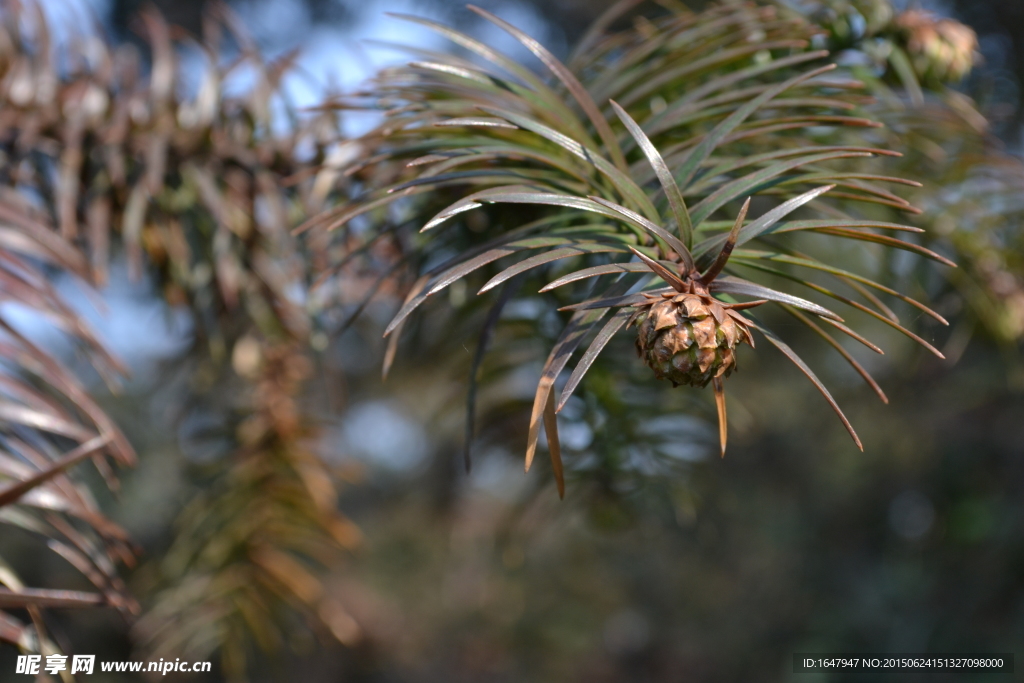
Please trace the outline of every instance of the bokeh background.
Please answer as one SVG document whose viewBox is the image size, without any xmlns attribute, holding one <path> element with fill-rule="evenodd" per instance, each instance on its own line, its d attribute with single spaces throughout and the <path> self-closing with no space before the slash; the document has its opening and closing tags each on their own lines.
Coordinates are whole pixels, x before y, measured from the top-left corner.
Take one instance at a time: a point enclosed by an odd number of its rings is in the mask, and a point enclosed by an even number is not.
<svg viewBox="0 0 1024 683">
<path fill-rule="evenodd" d="M 730 388 L 733 433 L 727 458 L 715 458 L 711 396 L 671 394 L 656 386 L 637 401 L 673 402 L 679 415 L 650 427 L 677 444 L 656 460 L 621 445 L 616 461 L 594 455 L 616 439 L 615 426 L 597 432 L 583 403 L 566 411 L 563 436 L 579 461 L 565 501 L 559 501 L 545 470 L 523 474 L 520 460 L 526 416 L 521 411 L 493 417 L 470 475 L 462 469 L 461 435 L 464 367 L 477 335 L 473 324 L 441 313 L 382 386 L 379 380 L 382 347 L 375 341 L 395 304 L 384 300 L 368 309 L 368 323 L 354 327 L 324 349 L 323 391 L 311 399 L 323 429 L 317 451 L 345 476 L 341 508 L 359 527 L 365 540 L 329 581 L 329 589 L 352 619 L 334 630 L 343 642 L 320 641 L 298 630 L 287 648 L 248 670 L 253 681 L 451 682 L 474 681 L 859 681 L 855 676 L 792 674 L 793 652 L 1015 652 L 1024 667 L 1024 389 L 1016 345 L 995 340 L 980 328 L 923 328 L 922 336 L 948 352 L 943 362 L 893 337 L 876 369 L 891 403 L 883 405 L 851 375 L 823 357 L 816 363 L 865 441 L 858 452 L 827 408 L 778 355 L 751 355 Z M 180 508 L 204 483 L 204 468 L 226 455 L 216 405 L 182 406 L 180 382 L 193 329 L 187 313 L 170 308 L 147 283 L 130 282 L 122 265 L 103 294 L 108 310 L 100 314 L 66 282 L 65 290 L 135 373 L 124 394 L 101 398 L 141 453 L 138 469 L 124 473 L 124 491 L 103 505 L 142 545 L 145 556 L 128 581 L 143 600 L 151 590 Z M 418 14 L 451 23 L 524 60 L 526 51 L 455 2 L 418 0 L 238 0 L 231 5 L 270 57 L 299 46 L 301 68 L 286 85 L 297 105 L 315 105 L 327 92 L 348 91 L 401 55 L 372 41 L 395 41 L 440 48 L 438 39 L 385 16 L 387 10 Z M 975 28 L 984 60 L 960 88 L 976 99 L 1003 151 L 1020 154 L 1024 128 L 1024 1 L 960 0 L 923 5 Z M 479 2 L 562 55 L 606 4 L 602 0 Z M 128 625 L 114 612 L 54 612 L 55 637 L 106 660 L 139 657 Z M 133 41 L 138 0 L 47 0 L 44 7 L 67 37 L 94 20 L 114 41 Z M 170 22 L 197 32 L 205 3 L 196 0 L 155 1 Z M 503 388 L 511 399 L 528 402 L 538 367 L 528 365 Z M 54 556 L 32 556 L 39 585 L 67 571 Z M 363 114 L 344 118 L 345 131 L 356 135 L 374 122 Z M 918 680 L 1004 680 L 999 677 L 931 674 Z M 12 677 L 14 650 L 0 652 L 0 678 Z M 98 674 L 89 680 L 132 680 Z"/>
</svg>

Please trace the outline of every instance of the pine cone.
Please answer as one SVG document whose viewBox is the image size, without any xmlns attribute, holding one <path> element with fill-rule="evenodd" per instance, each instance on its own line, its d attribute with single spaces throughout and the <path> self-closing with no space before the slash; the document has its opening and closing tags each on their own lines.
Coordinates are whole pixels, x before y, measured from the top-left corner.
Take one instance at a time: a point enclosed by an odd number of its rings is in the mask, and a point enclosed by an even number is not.
<svg viewBox="0 0 1024 683">
<path fill-rule="evenodd" d="M 916 72 L 923 81 L 934 80 L 940 83 L 950 83 L 959 81 L 968 74 L 973 66 L 978 45 L 976 34 L 972 29 L 953 19 L 940 18 L 924 10 L 910 9 L 897 16 L 895 24 L 906 44 L 906 49 Z"/>
<path fill-rule="evenodd" d="M 743 318 L 700 288 L 692 287 L 693 293 L 670 293 L 641 304 L 630 323 L 638 326 L 636 345 L 638 353 L 659 379 L 670 379 L 675 387 L 681 384 L 704 387 L 714 378 L 727 377 L 736 367 L 734 349 L 742 342 L 752 343 L 751 333 Z"/>
</svg>

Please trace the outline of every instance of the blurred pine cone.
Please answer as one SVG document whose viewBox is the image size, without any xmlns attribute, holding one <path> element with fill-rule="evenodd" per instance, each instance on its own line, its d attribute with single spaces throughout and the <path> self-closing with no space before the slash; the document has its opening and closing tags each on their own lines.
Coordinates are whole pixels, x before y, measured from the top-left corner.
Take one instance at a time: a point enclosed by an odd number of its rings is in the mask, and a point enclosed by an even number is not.
<svg viewBox="0 0 1024 683">
<path fill-rule="evenodd" d="M 922 82 L 949 83 L 960 81 L 969 73 L 975 62 L 975 55 L 978 47 L 977 36 L 971 28 L 953 19 L 939 17 L 925 10 L 911 9 L 900 14 L 895 18 L 894 25 L 917 75 Z"/>
<path fill-rule="evenodd" d="M 881 33 L 891 26 L 895 14 L 891 4 L 886 0 L 832 0 L 824 3 L 820 10 L 814 13 L 816 21 L 830 32 L 830 40 L 832 49 L 845 49 L 855 46 L 865 39 Z"/>
</svg>

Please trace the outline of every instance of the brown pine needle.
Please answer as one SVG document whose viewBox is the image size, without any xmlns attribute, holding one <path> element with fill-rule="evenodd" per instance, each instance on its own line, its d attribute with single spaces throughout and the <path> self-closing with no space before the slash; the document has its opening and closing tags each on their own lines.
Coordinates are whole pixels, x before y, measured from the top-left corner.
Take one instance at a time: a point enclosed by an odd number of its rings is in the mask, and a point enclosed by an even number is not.
<svg viewBox="0 0 1024 683">
<path fill-rule="evenodd" d="M 560 499 L 564 499 L 565 491 L 563 468 L 560 451 L 560 445 L 557 427 L 557 418 L 555 412 L 555 405 L 554 390 L 548 391 L 544 412 L 544 423 L 553 470 Z"/>
<path fill-rule="evenodd" d="M 743 204 L 725 243 L 712 266 L 704 273 L 701 279 L 705 284 L 710 284 L 721 272 L 724 268 L 732 252 L 735 247 L 739 232 L 742 227 L 750 205 L 751 197 L 748 197 Z"/>
<path fill-rule="evenodd" d="M 714 378 L 712 381 L 718 414 L 720 443 L 721 445 L 721 458 L 725 455 L 727 439 L 727 418 L 724 386 L 721 378 Z"/>
</svg>

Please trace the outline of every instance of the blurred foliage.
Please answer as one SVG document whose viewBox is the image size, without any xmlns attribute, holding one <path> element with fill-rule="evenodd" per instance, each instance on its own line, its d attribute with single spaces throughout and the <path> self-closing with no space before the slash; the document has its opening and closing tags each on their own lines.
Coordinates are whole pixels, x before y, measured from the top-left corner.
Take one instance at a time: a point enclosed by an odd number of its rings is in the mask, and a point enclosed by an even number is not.
<svg viewBox="0 0 1024 683">
<path fill-rule="evenodd" d="M 305 444 L 313 435 L 311 422 L 296 405 L 296 397 L 313 368 L 302 347 L 294 343 L 261 348 L 249 337 L 236 344 L 236 371 L 255 385 L 250 389 L 223 377 L 218 388 L 250 399 L 236 408 L 245 416 L 235 429 L 240 448 L 232 454 L 228 469 L 207 485 L 205 492 L 190 503 L 180 518 L 176 540 L 159 563 L 162 589 L 155 597 L 155 606 L 135 627 L 140 641 L 152 645 L 152 656 L 186 656 L 195 660 L 208 660 L 220 649 L 226 674 L 233 677 L 242 675 L 252 642 L 270 652 L 293 641 L 295 629 L 310 628 L 347 639 L 351 618 L 339 607 L 324 602 L 318 571 L 337 567 L 344 558 L 339 550 L 354 548 L 362 538 L 356 526 L 336 512 L 335 480 L 324 464 Z"/>
<path fill-rule="evenodd" d="M 111 464 L 134 465 L 137 456 L 123 434 L 93 400 L 68 365 L 27 338 L 23 323 L 28 310 L 60 331 L 80 357 L 88 360 L 108 383 L 115 384 L 125 369 L 107 353 L 78 315 L 64 301 L 47 277 L 58 268 L 90 283 L 94 279 L 82 254 L 55 232 L 45 190 L 31 180 L 55 172 L 53 158 L 31 148 L 45 148 L 51 155 L 60 151 L 58 140 L 46 137 L 42 115 L 59 111 L 67 98 L 52 77 L 49 38 L 44 28 L 31 37 L 24 34 L 21 22 L 41 15 L 15 9 L 4 13 L 0 27 L 0 69 L 3 73 L 3 121 L 0 136 L 3 182 L 0 209 L 3 221 L 0 257 L 3 299 L 8 305 L 0 315 L 4 369 L 0 386 L 0 439 L 3 445 L 0 517 L 6 527 L 24 530 L 76 568 L 98 592 L 27 587 L 15 557 L 0 558 L 0 581 L 4 586 L 0 608 L 25 611 L 32 625 L 24 625 L 19 613 L 0 612 L 0 638 L 33 652 L 48 654 L 60 651 L 48 637 L 40 607 L 110 605 L 128 613 L 139 611 L 136 602 L 126 594 L 117 564 L 135 564 L 135 550 L 124 531 L 100 512 L 97 502 L 81 478 L 68 471 L 89 458 L 112 490 L 119 484 Z M 7 534 L 4 555 L 18 547 Z"/>
<path fill-rule="evenodd" d="M 977 43 L 969 29 L 950 20 L 915 10 L 897 13 L 883 3 L 855 3 L 838 0 L 808 11 L 830 29 L 831 48 L 853 51 L 865 59 L 850 58 L 854 71 L 879 98 L 871 109 L 886 125 L 878 145 L 903 151 L 903 156 L 890 162 L 898 174 L 923 182 L 908 198 L 924 210 L 919 220 L 930 228 L 924 235 L 926 244 L 944 253 L 955 254 L 959 268 L 947 275 L 958 296 L 957 302 L 947 301 L 952 310 L 967 304 L 947 349 L 956 357 L 963 353 L 974 328 L 979 326 L 999 343 L 1012 370 L 1011 380 L 1019 386 L 1024 380 L 1018 349 L 1024 334 L 1022 307 L 1024 300 L 1024 264 L 1020 261 L 1023 218 L 1018 190 L 1024 167 L 1019 158 L 1006 152 L 1002 143 L 992 134 L 989 122 L 972 99 L 949 86 L 961 80 L 977 60 Z M 944 34 L 956 35 L 960 48 L 946 51 Z M 917 59 L 922 55 L 932 55 L 932 62 Z M 900 54 L 908 56 L 909 62 L 901 62 Z"/>
<path fill-rule="evenodd" d="M 12 4 L 6 11 L 10 53 L 5 64 L 5 176 L 10 189 L 11 294 L 79 335 L 95 355 L 103 352 L 35 271 L 13 253 L 26 251 L 100 285 L 106 281 L 109 260 L 122 246 L 133 277 L 154 273 L 170 306 L 191 308 L 196 332 L 194 375 L 181 400 L 189 401 L 234 383 L 233 393 L 245 398 L 230 405 L 221 398 L 208 404 L 231 414 L 236 428 L 225 436 L 237 445 L 235 454 L 206 471 L 207 489 L 188 508 L 181 523 L 182 539 L 163 564 L 162 582 L 174 584 L 139 628 L 176 652 L 199 658 L 223 646 L 227 671 L 240 676 L 250 635 L 270 646 L 262 612 L 296 608 L 318 620 L 320 598 L 306 564 L 337 564 L 340 551 L 355 544 L 359 532 L 334 509 L 334 479 L 325 464 L 302 445 L 312 436 L 311 416 L 295 407 L 296 394 L 311 371 L 308 346 L 312 329 L 304 299 L 310 273 L 288 229 L 325 200 L 332 169 L 316 172 L 339 135 L 332 115 L 299 117 L 281 97 L 279 84 L 293 57 L 266 64 L 225 8 L 208 13 L 203 44 L 188 40 L 176 49 L 168 25 L 154 12 L 140 15 L 152 51 L 147 74 L 134 48 L 107 48 L 96 36 L 84 35 L 59 51 L 50 44 L 47 23 L 37 7 Z M 13 396 L 28 403 L 4 420 L 12 427 L 10 450 L 31 464 L 11 463 L 9 476 L 26 479 L 10 496 L 47 482 L 87 456 L 108 448 L 125 463 L 134 459 L 125 441 L 61 367 L 10 329 L 9 357 L 62 392 L 103 429 L 99 436 L 77 425 L 64 407 L 12 378 L 8 384 Z M 94 541 L 78 536 L 55 513 L 38 522 L 19 516 L 19 507 L 8 509 L 10 521 L 52 538 L 51 545 L 105 590 L 101 601 L 119 606 L 122 584 Z M 89 521 L 111 546 L 112 559 L 126 558 L 124 534 L 98 516 L 88 496 L 60 477 L 46 496 L 24 500 Z M 51 467 L 60 454 L 24 431 L 19 422 L 84 443 Z M 200 82 L 191 92 L 179 69 L 180 51 L 188 48 L 209 60 Z M 224 29 L 230 30 L 238 55 L 226 59 L 222 52 Z M 88 558 L 57 539 L 69 535 Z M 31 646 L 12 624 L 12 641 Z M 170 626 L 184 639 L 166 637 Z"/>
</svg>

